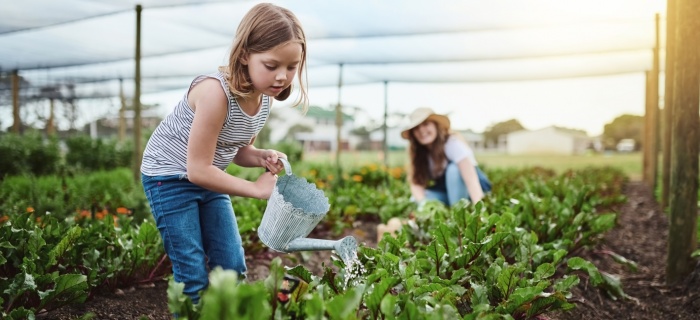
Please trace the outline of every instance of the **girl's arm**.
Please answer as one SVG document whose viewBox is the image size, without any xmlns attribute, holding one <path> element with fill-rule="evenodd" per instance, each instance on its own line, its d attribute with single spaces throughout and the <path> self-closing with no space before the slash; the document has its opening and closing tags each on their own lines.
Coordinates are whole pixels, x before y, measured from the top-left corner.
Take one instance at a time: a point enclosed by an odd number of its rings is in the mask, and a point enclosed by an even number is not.
<svg viewBox="0 0 700 320">
<path fill-rule="evenodd" d="M 469 193 L 470 198 L 473 203 L 478 202 L 484 197 L 484 193 L 481 187 L 475 166 L 471 162 L 468 158 L 466 158 L 458 162 L 458 166 L 460 173 Z"/>
<path fill-rule="evenodd" d="M 264 167 L 274 174 L 279 173 L 283 168 L 282 163 L 278 161 L 278 158 L 282 158 L 287 159 L 287 156 L 283 153 L 275 150 L 267 149 L 257 149 L 251 140 L 251 144 L 244 147 L 240 148 L 233 160 L 234 163 L 242 167 Z"/>
<path fill-rule="evenodd" d="M 213 165 L 213 161 L 217 139 L 226 117 L 228 101 L 219 81 L 215 79 L 205 79 L 192 88 L 189 94 L 189 103 L 195 113 L 189 137 L 187 152 L 187 171 L 188 179 L 193 183 L 212 191 L 239 196 L 264 199 L 269 198 L 275 185 L 276 179 L 275 175 L 270 172 L 263 173 L 254 183 L 228 174 Z"/>
</svg>

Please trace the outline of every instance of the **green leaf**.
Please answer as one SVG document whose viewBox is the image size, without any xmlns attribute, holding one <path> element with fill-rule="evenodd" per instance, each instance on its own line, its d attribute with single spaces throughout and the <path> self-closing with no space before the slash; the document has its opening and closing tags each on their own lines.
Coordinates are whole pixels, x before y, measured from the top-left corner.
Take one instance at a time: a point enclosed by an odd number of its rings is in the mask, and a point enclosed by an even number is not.
<svg viewBox="0 0 700 320">
<path fill-rule="evenodd" d="M 390 319 L 395 317 L 395 311 L 397 308 L 397 303 L 398 299 L 396 296 L 392 295 L 386 295 L 382 300 L 381 304 L 380 309 L 383 315 Z"/>
<path fill-rule="evenodd" d="M 10 320 L 35 320 L 36 318 L 33 309 L 26 309 L 23 307 L 18 307 L 9 312 L 10 313 L 6 316 L 8 317 L 3 317 L 3 319 Z"/>
<path fill-rule="evenodd" d="M 64 274 L 58 276 L 55 280 L 55 285 L 53 289 L 38 293 L 41 299 L 40 304 L 38 308 L 40 309 L 50 304 L 53 306 L 61 306 L 76 303 L 83 303 L 88 296 L 89 288 L 86 276 L 81 274 Z"/>
<path fill-rule="evenodd" d="M 440 263 L 447 252 L 443 246 L 438 241 L 434 240 L 430 242 L 430 244 L 426 247 L 426 251 L 429 257 L 436 262 Z"/>
<path fill-rule="evenodd" d="M 444 288 L 446 286 L 443 284 L 433 282 L 430 283 L 416 288 L 411 292 L 416 296 L 420 296 L 423 295 L 427 293 L 430 293 L 438 291 Z"/>
<path fill-rule="evenodd" d="M 449 227 L 444 224 L 440 224 L 436 229 L 434 229 L 432 233 L 435 237 L 436 241 L 440 243 L 446 250 L 446 251 L 450 256 L 454 256 L 455 251 L 457 246 L 454 244 L 453 235 Z"/>
<path fill-rule="evenodd" d="M 27 291 L 31 291 L 36 290 L 36 286 L 33 275 L 24 272 L 22 273 L 18 273 L 8 288 L 3 292 L 7 295 L 13 299 L 16 297 L 18 297 Z"/>
<path fill-rule="evenodd" d="M 414 301 L 408 300 L 406 301 L 405 302 L 404 308 L 399 314 L 399 315 L 398 319 L 405 320 L 420 319 L 423 315 L 419 310 Z"/>
<path fill-rule="evenodd" d="M 569 259 L 568 263 L 568 267 L 574 270 L 578 270 L 582 269 L 586 271 L 590 277 L 591 283 L 595 286 L 602 284 L 604 280 L 602 276 L 595 265 L 590 262 L 583 259 L 579 257 L 574 257 Z"/>
<path fill-rule="evenodd" d="M 323 298 L 320 296 L 318 291 L 308 294 L 307 294 L 303 304 L 304 316 L 305 314 L 307 319 L 325 319 L 325 306 Z"/>
<path fill-rule="evenodd" d="M 63 238 L 56 245 L 49 253 L 49 259 L 46 265 L 47 267 L 54 266 L 57 262 L 57 258 L 62 256 L 67 251 L 73 248 L 73 244 L 79 239 L 82 233 L 83 229 L 79 226 L 74 226 L 68 230 Z"/>
<path fill-rule="evenodd" d="M 543 263 L 537 267 L 537 269 L 534 275 L 534 280 L 539 281 L 537 280 L 545 279 L 550 277 L 555 274 L 556 269 L 552 264 L 548 263 Z"/>
<path fill-rule="evenodd" d="M 521 271 L 517 267 L 513 266 L 506 266 L 501 272 L 498 276 L 496 285 L 500 291 L 502 296 L 507 299 L 513 290 L 517 287 L 517 283 L 519 279 L 518 273 Z"/>
<path fill-rule="evenodd" d="M 490 304 L 486 287 L 482 285 L 476 283 L 470 282 L 471 289 L 470 300 L 472 306 L 471 306 L 475 313 L 483 312 L 490 309 Z"/>
<path fill-rule="evenodd" d="M 340 295 L 337 295 L 330 299 L 326 304 L 326 309 L 331 319 L 350 319 L 354 317 L 355 312 L 359 309 L 365 287 L 361 285 L 349 289 L 344 293 Z"/>
<path fill-rule="evenodd" d="M 564 292 L 568 292 L 568 291 L 579 283 L 579 279 L 578 276 L 574 275 L 565 275 L 564 277 L 555 281 L 554 285 L 554 289 L 557 291 Z"/>
<path fill-rule="evenodd" d="M 369 295 L 366 296 L 365 301 L 370 312 L 376 317 L 380 312 L 381 302 L 385 295 L 389 294 L 389 290 L 399 283 L 401 279 L 389 276 L 380 280 L 380 282 L 374 284 L 372 291 Z"/>
<path fill-rule="evenodd" d="M 313 276 L 311 272 L 303 266 L 302 265 L 298 265 L 293 268 L 287 270 L 287 274 L 294 276 L 308 283 L 311 283 L 313 279 L 312 280 Z"/>
<path fill-rule="evenodd" d="M 600 234 L 612 229 L 615 225 L 615 220 L 616 222 L 617 215 L 613 213 L 608 214 L 600 214 L 593 216 L 595 217 L 590 223 L 591 230 L 593 233 Z"/>
</svg>

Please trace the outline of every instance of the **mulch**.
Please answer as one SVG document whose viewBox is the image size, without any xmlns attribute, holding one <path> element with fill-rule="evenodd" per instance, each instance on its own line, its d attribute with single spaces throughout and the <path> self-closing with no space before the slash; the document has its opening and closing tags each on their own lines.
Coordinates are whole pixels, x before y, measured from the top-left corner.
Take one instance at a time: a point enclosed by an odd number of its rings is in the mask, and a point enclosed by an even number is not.
<svg viewBox="0 0 700 320">
<path fill-rule="evenodd" d="M 695 271 L 683 284 L 672 286 L 665 285 L 665 271 L 668 224 L 666 216 L 659 207 L 649 189 L 639 182 L 632 181 L 625 186 L 624 192 L 629 200 L 620 207 L 617 226 L 606 235 L 601 243 L 594 248 L 578 255 L 592 262 L 602 271 L 620 277 L 624 291 L 630 298 L 613 300 L 604 293 L 589 284 L 585 275 L 580 274 L 581 282 L 572 292 L 572 299 L 577 307 L 570 311 L 547 314 L 539 318 L 556 320 L 573 319 L 700 319 L 700 268 Z M 41 315 L 38 319 L 75 319 L 89 312 L 95 313 L 95 319 L 170 319 L 167 307 L 167 282 L 160 281 L 150 285 L 124 289 L 98 295 L 81 305 L 69 306 Z M 263 279 L 267 276 L 270 261 L 275 257 L 280 257 L 286 265 L 302 264 L 314 274 L 321 275 L 324 267 L 331 266 L 331 251 L 286 254 L 267 252 L 247 257 L 249 269 L 248 279 L 252 281 Z M 343 235 L 352 235 L 367 246 L 376 246 L 376 230 L 377 220 L 366 219 L 357 222 L 353 229 L 346 231 Z M 611 251 L 637 263 L 637 272 L 614 261 L 610 253 Z M 321 232 L 313 237 L 326 238 Z"/>
</svg>

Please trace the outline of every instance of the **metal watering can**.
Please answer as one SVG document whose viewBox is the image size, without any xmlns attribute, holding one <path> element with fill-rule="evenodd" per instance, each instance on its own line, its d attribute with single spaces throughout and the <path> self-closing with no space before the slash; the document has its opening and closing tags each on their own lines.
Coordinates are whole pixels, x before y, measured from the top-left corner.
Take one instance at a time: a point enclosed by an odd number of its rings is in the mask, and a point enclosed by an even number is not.
<svg viewBox="0 0 700 320">
<path fill-rule="evenodd" d="M 317 189 L 314 184 L 292 174 L 291 166 L 287 160 L 280 158 L 284 166 L 286 174 L 278 178 L 277 182 L 269 199 L 260 225 L 257 232 L 259 237 L 264 244 L 275 251 L 286 253 L 300 251 L 334 250 L 347 265 L 356 257 L 357 243 L 354 237 L 348 236 L 339 240 L 330 240 L 306 238 L 309 234 L 323 218 L 330 208 L 329 202 L 322 190 Z"/>
</svg>

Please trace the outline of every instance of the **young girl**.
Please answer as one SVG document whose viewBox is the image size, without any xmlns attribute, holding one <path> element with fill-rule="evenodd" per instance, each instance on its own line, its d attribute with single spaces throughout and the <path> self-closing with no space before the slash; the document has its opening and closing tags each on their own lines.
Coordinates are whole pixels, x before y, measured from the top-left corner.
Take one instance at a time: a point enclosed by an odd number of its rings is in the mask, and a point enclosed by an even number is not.
<svg viewBox="0 0 700 320">
<path fill-rule="evenodd" d="M 167 253 L 172 262 L 174 280 L 185 284 L 184 292 L 197 304 L 200 291 L 208 286 L 208 271 L 217 266 L 235 271 L 244 277 L 246 270 L 244 252 L 231 202 L 230 195 L 263 199 L 270 198 L 278 174 L 284 168 L 278 158 L 287 158 L 282 152 L 254 148 L 253 142 L 268 118 L 273 97 L 278 100 L 285 100 L 290 96 L 292 80 L 298 76 L 301 92 L 295 105 L 302 105 L 305 112 L 308 102 L 303 79 L 306 57 L 306 40 L 301 25 L 293 13 L 286 9 L 270 4 L 258 4 L 246 14 L 238 27 L 227 66 L 219 68 L 219 72 L 196 77 L 183 98 L 154 131 L 145 149 L 141 168 L 143 185 Z M 253 182 L 229 175 L 224 170 L 231 162 L 244 167 L 263 167 L 270 171 L 262 174 Z"/>
<path fill-rule="evenodd" d="M 437 199 L 449 206 L 453 205 L 460 199 L 465 198 L 473 202 L 478 202 L 484 197 L 484 193 L 491 190 L 491 184 L 485 175 L 479 168 L 472 150 L 463 139 L 456 134 L 450 132 L 450 119 L 443 115 L 435 114 L 431 108 L 418 108 L 410 116 L 410 123 L 401 134 L 403 138 L 409 140 L 410 164 L 409 176 L 410 190 L 415 201 L 420 203 L 426 200 Z"/>
</svg>

